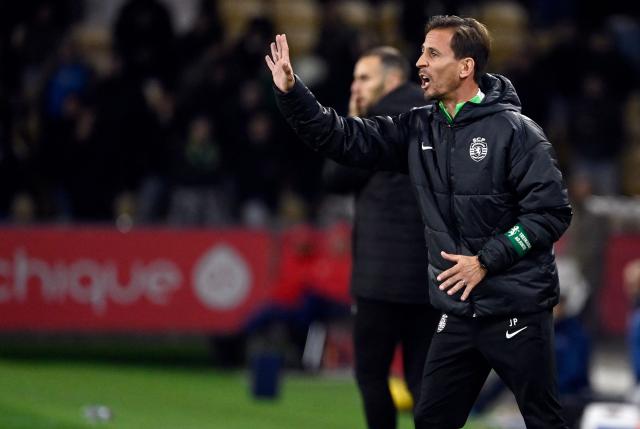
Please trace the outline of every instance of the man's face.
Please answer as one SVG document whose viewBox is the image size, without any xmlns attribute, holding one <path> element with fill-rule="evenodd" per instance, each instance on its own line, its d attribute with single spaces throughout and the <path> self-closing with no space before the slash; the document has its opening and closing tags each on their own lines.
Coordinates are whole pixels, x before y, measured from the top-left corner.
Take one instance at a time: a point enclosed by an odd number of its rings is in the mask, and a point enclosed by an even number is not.
<svg viewBox="0 0 640 429">
<path fill-rule="evenodd" d="M 426 97 L 437 100 L 441 100 L 445 99 L 457 89 L 461 84 L 460 73 L 461 61 L 455 58 L 454 52 L 451 47 L 451 40 L 454 33 L 454 29 L 444 28 L 430 30 L 426 35 L 424 43 L 422 46 L 422 53 L 415 65 L 419 70 L 419 76 L 421 81 L 421 85 Z"/>
<path fill-rule="evenodd" d="M 377 103 L 385 95 L 385 71 L 382 65 L 380 58 L 376 56 L 368 56 L 360 59 L 356 64 L 354 71 L 354 76 L 351 88 L 351 95 L 356 104 L 358 113 L 362 115 L 367 113 L 371 106 Z"/>
</svg>

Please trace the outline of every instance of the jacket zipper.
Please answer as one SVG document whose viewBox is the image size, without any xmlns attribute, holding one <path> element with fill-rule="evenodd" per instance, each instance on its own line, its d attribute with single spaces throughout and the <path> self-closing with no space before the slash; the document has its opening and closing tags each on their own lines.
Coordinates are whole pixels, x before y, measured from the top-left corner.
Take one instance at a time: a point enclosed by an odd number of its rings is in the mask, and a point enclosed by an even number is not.
<svg viewBox="0 0 640 429">
<path fill-rule="evenodd" d="M 453 181 L 451 171 L 451 164 L 455 149 L 455 133 L 454 129 L 456 128 L 455 124 L 447 124 L 450 135 L 450 145 L 449 156 L 447 159 L 447 169 L 449 189 L 450 210 L 452 218 L 453 235 L 452 236 L 455 242 L 456 248 L 456 254 L 462 254 L 462 238 L 455 213 L 454 208 Z M 467 302 L 472 309 L 473 313 L 472 317 L 476 317 L 475 307 L 474 303 L 473 296 L 471 293 Z"/>
<path fill-rule="evenodd" d="M 453 184 L 451 169 L 451 161 L 453 157 L 455 148 L 455 135 L 454 131 L 455 125 L 447 124 L 449 130 L 449 139 L 450 137 L 449 146 L 449 156 L 447 159 L 447 174 L 449 189 L 450 211 L 452 218 L 452 226 L 454 230 L 453 238 L 456 246 L 456 254 L 460 254 L 461 250 L 461 239 L 454 207 Z"/>
</svg>

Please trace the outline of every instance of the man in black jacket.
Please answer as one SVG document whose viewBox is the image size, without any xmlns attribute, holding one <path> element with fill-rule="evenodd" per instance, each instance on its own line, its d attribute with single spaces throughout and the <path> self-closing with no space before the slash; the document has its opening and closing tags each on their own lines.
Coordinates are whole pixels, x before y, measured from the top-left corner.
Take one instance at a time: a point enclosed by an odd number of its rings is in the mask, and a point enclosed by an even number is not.
<svg viewBox="0 0 640 429">
<path fill-rule="evenodd" d="M 404 376 L 415 403 L 418 401 L 426 355 L 441 314 L 428 303 L 427 251 L 423 233 L 423 224 L 409 178 L 406 174 L 390 172 L 376 172 L 343 166 L 328 159 L 324 167 L 323 177 L 327 190 L 342 193 L 356 193 L 356 205 L 353 234 L 353 265 L 351 283 L 351 293 L 355 301 L 354 333 L 355 373 L 364 406 L 368 429 L 388 429 L 396 427 L 396 410 L 390 393 L 388 381 L 390 368 L 397 345 L 402 346 Z M 378 47 L 368 51 L 361 56 L 355 66 L 349 106 L 349 116 L 398 115 L 425 104 L 423 93 L 417 85 L 408 83 L 409 63 L 396 48 Z"/>
<path fill-rule="evenodd" d="M 484 73 L 490 50 L 490 39 L 486 27 L 474 19 L 451 16 L 435 16 L 427 24 L 422 54 L 416 64 L 425 94 L 438 103 L 397 116 L 365 119 L 339 117 L 333 110 L 322 107 L 292 72 L 285 35 L 279 35 L 271 46 L 272 56 L 266 59 L 273 76 L 279 107 L 292 127 L 309 146 L 340 162 L 366 168 L 408 172 L 421 210 L 429 251 L 430 302 L 443 313 L 429 350 L 415 421 L 417 428 L 444 429 L 461 428 L 488 373 L 493 367 L 514 394 L 528 429 L 567 429 L 558 403 L 554 371 L 552 308 L 558 301 L 558 279 L 552 245 L 567 229 L 572 215 L 567 193 L 552 147 L 538 125 L 520 113 L 520 102 L 510 81 L 502 76 Z"/>
</svg>

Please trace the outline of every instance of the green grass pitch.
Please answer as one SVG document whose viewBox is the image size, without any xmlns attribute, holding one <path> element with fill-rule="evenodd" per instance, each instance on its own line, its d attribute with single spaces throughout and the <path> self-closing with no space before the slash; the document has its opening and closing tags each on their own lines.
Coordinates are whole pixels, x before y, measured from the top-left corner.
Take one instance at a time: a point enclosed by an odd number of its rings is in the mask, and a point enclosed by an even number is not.
<svg viewBox="0 0 640 429">
<path fill-rule="evenodd" d="M 205 367 L 184 368 L 96 363 L 0 359 L 0 429 L 79 429 L 83 428 L 162 429 L 352 429 L 365 427 L 356 388 L 351 378 L 327 378 L 287 373 L 283 375 L 280 396 L 272 401 L 257 401 L 250 395 L 250 380 L 247 372 L 222 372 Z M 113 411 L 113 420 L 106 422 L 91 423 L 83 415 L 84 406 L 101 403 Z M 413 427 L 410 416 L 402 413 L 398 429 L 409 429 Z M 470 423 L 464 429 L 486 429 L 478 424 Z"/>
</svg>

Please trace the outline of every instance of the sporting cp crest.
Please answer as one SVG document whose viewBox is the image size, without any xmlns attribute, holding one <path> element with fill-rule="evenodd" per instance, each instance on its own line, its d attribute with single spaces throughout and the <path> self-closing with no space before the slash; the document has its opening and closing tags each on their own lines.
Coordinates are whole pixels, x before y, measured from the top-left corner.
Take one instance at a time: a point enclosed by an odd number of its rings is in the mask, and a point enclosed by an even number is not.
<svg viewBox="0 0 640 429">
<path fill-rule="evenodd" d="M 469 150 L 470 156 L 474 161 L 478 162 L 485 158 L 487 154 L 487 148 L 486 139 L 482 137 L 474 137 Z"/>
<path fill-rule="evenodd" d="M 443 331 L 445 329 L 447 321 L 448 316 L 447 314 L 443 314 L 438 324 L 437 331 L 437 333 L 439 333 Z"/>
</svg>

